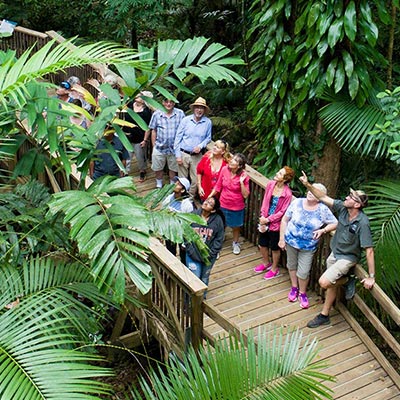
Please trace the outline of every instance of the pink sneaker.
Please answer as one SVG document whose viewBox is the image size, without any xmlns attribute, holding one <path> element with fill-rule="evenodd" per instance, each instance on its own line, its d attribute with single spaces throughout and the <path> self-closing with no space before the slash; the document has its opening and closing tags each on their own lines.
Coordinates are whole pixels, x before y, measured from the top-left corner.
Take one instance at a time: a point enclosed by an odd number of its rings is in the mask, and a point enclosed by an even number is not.
<svg viewBox="0 0 400 400">
<path fill-rule="evenodd" d="M 297 287 L 292 287 L 288 295 L 288 298 L 289 302 L 295 302 L 297 300 L 299 291 Z"/>
<path fill-rule="evenodd" d="M 301 308 L 305 309 L 309 308 L 309 301 L 307 296 L 306 293 L 300 293 L 298 297 L 299 301 L 299 304 Z"/>
<path fill-rule="evenodd" d="M 263 278 L 266 280 L 272 279 L 278 276 L 280 272 L 278 268 L 276 271 L 273 271 L 271 268 L 264 276 Z"/>
<path fill-rule="evenodd" d="M 266 265 L 262 263 L 261 263 L 254 268 L 254 272 L 259 273 L 270 270 L 272 266 L 272 263 L 269 263 Z"/>
</svg>

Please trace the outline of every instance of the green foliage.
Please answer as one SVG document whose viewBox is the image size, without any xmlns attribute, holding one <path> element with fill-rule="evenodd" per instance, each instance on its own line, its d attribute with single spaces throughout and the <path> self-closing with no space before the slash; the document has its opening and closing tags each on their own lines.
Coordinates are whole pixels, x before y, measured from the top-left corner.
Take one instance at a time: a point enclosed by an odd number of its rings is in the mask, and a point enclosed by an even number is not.
<svg viewBox="0 0 400 400">
<path fill-rule="evenodd" d="M 98 378 L 112 375 L 111 371 L 93 364 L 102 360 L 97 356 L 73 349 L 78 343 L 87 342 L 90 327 L 94 327 L 90 310 L 72 295 L 79 294 L 93 300 L 101 300 L 108 303 L 107 299 L 99 294 L 91 281 L 90 275 L 79 265 L 54 263 L 49 257 L 47 260 L 31 259 L 20 269 L 4 265 L 0 270 L 0 327 L 0 374 L 3 378 L 0 383 L 0 398 L 17 400 L 54 399 L 97 399 L 99 394 L 111 394 L 109 386 L 101 382 Z"/>
<path fill-rule="evenodd" d="M 24 185 L 17 185 L 12 192 L 4 192 L 0 198 L 0 254 L 2 262 L 11 263 L 15 265 L 20 265 L 25 258 L 30 255 L 42 255 L 61 248 L 68 249 L 69 245 L 66 241 L 67 232 L 59 219 L 54 217 L 45 218 L 48 208 L 47 203 L 50 199 L 49 190 L 37 181 L 31 181 Z"/>
<path fill-rule="evenodd" d="M 308 339 L 302 344 L 302 334 L 298 331 L 289 333 L 284 336 L 281 331 L 271 333 L 259 332 L 257 339 L 250 335 L 247 346 L 242 336 L 239 340 L 234 337 L 225 338 L 218 340 L 214 349 L 210 346 L 200 349 L 198 354 L 191 349 L 185 354 L 182 360 L 171 357 L 166 368 L 160 368 L 156 371 L 151 371 L 149 377 L 151 384 L 143 377 L 140 384 L 143 396 L 134 388 L 134 399 L 140 399 L 177 399 L 187 400 L 192 399 L 198 400 L 223 399 L 237 400 L 246 398 L 257 399 L 290 399 L 294 400 L 315 399 L 331 399 L 330 390 L 321 384 L 321 380 L 334 380 L 329 376 L 318 371 L 324 366 L 321 362 L 312 363 L 317 354 L 316 342 Z"/>
<path fill-rule="evenodd" d="M 14 105 L 20 109 L 25 105 L 28 93 L 27 85 L 31 82 L 48 74 L 56 72 L 64 68 L 98 62 L 111 64 L 116 63 L 127 63 L 134 64 L 137 57 L 137 53 L 133 51 L 111 43 L 99 42 L 95 44 L 89 44 L 76 47 L 71 51 L 72 40 L 68 40 L 55 46 L 56 41 L 51 41 L 34 53 L 32 48 L 23 53 L 17 60 L 14 51 L 9 51 L 6 53 L 2 53 L 0 73 L 0 103 L 6 110 L 10 105 Z"/>
<path fill-rule="evenodd" d="M 0 305 L 11 304 L 15 301 L 23 307 L 33 299 L 43 297 L 52 303 L 51 309 L 58 309 L 57 315 L 54 311 L 50 319 L 60 320 L 57 328 L 61 334 L 73 334 L 77 343 L 90 344 L 89 334 L 100 330 L 96 313 L 86 305 L 90 302 L 112 305 L 111 299 L 99 293 L 87 268 L 77 262 L 70 263 L 67 257 L 61 258 L 55 254 L 53 258 L 35 258 L 29 257 L 20 268 L 3 263 L 3 267 L 0 270 Z M 70 321 L 67 329 L 63 324 L 66 319 Z M 85 299 L 86 303 L 78 300 L 78 296 Z M 53 325 L 56 326 L 56 320 Z"/>
<path fill-rule="evenodd" d="M 370 133 L 376 125 L 382 124 L 384 117 L 384 111 L 382 105 L 378 100 L 376 96 L 376 92 L 373 91 L 362 107 L 357 106 L 347 95 L 331 95 L 325 94 L 321 97 L 328 103 L 319 110 L 318 114 L 322 121 L 324 126 L 337 141 L 343 149 L 364 155 L 369 154 L 373 154 L 377 157 L 385 157 L 387 153 L 387 147 L 386 140 L 379 140 L 377 135 L 371 137 Z"/>
<path fill-rule="evenodd" d="M 381 151 L 385 152 L 389 155 L 391 160 L 400 165 L 400 87 L 398 87 L 392 91 L 387 90 L 384 92 L 378 94 L 384 114 L 384 119 L 380 124 L 376 124 L 375 129 L 370 132 L 370 135 L 373 136 L 374 141 L 380 144 Z"/>
<path fill-rule="evenodd" d="M 106 292 L 112 289 L 115 299 L 122 304 L 125 296 L 125 276 L 129 277 L 142 293 L 146 293 L 150 290 L 152 282 L 151 268 L 147 262 L 149 250 L 149 239 L 150 235 L 160 236 L 178 243 L 186 240 L 193 241 L 199 238 L 190 227 L 190 223 L 202 221 L 196 216 L 189 214 L 175 213 L 165 210 L 153 211 L 161 199 L 156 193 L 150 206 L 145 205 L 144 200 L 131 194 L 134 189 L 131 177 L 117 179 L 111 176 L 104 176 L 93 183 L 87 191 L 66 191 L 54 194 L 53 199 L 49 204 L 51 214 L 56 214 L 60 212 L 64 213 L 64 223 L 69 225 L 71 229 L 69 235 L 71 239 L 77 243 L 80 253 L 88 256 L 91 267 L 91 272 L 98 286 L 102 291 Z"/>
<path fill-rule="evenodd" d="M 308 134 L 316 129 L 318 100 L 326 88 L 330 88 L 335 94 L 344 93 L 359 106 L 365 103 L 370 91 L 381 83 L 378 77 L 373 73 L 375 64 L 385 65 L 386 61 L 374 46 L 378 37 L 376 18 L 367 1 L 357 3 L 353 1 L 344 3 L 331 0 L 312 2 L 307 1 L 289 2 L 281 0 L 272 2 L 257 1 L 253 3 L 252 10 L 253 21 L 247 39 L 254 42 L 250 55 L 252 72 L 249 82 L 255 87 L 247 107 L 254 117 L 254 124 L 261 146 L 259 159 L 265 159 L 264 168 L 268 170 L 271 165 L 282 165 L 286 163 L 298 168 L 297 156 L 301 151 Z M 378 0 L 381 11 L 378 17 L 386 22 L 387 13 L 384 5 Z"/>
<path fill-rule="evenodd" d="M 398 294 L 400 290 L 400 278 L 398 272 L 398 260 L 400 260 L 399 233 L 400 231 L 400 182 L 398 181 L 381 181 L 372 183 L 367 186 L 368 193 L 371 197 L 370 204 L 365 210 L 371 222 L 371 228 L 374 235 L 375 251 L 376 261 L 378 265 L 377 272 L 377 280 L 385 292 L 394 300 L 398 298 Z"/>
<path fill-rule="evenodd" d="M 102 43 L 80 46 L 70 50 L 72 40 L 56 46 L 51 42 L 34 54 L 27 50 L 17 61 L 14 52 L 0 53 L 3 67 L 0 72 L 0 100 L 6 108 L 3 134 L 16 133 L 7 129 L 18 124 L 26 129 L 25 138 L 16 140 L 7 149 L 9 156 L 16 153 L 23 140 L 28 140 L 35 145 L 30 151 L 26 152 L 15 168 L 13 176 L 28 175 L 36 176 L 44 172 L 45 168 L 64 170 L 67 183 L 72 172 L 72 164 L 77 165 L 83 182 L 87 174 L 90 162 L 96 155 L 96 143 L 102 136 L 105 127 L 110 121 L 128 151 L 132 149 L 131 145 L 115 117 L 125 106 L 127 102 L 141 90 L 152 89 L 162 96 L 169 96 L 171 91 L 191 93 L 185 86 L 185 82 L 196 77 L 203 81 L 209 78 L 215 81 L 235 84 L 244 82 L 243 78 L 230 68 L 231 66 L 242 65 L 243 61 L 239 57 L 229 56 L 230 50 L 224 46 L 216 43 L 210 44 L 206 38 L 196 38 L 183 41 L 173 41 L 159 42 L 157 47 L 151 48 L 140 47 L 139 52 L 123 48 L 113 44 Z M 106 84 L 100 87 L 107 97 L 100 100 L 97 112 L 89 129 L 83 130 L 69 122 L 69 117 L 77 111 L 69 105 L 65 104 L 60 109 L 60 101 L 55 98 L 49 98 L 46 89 L 49 85 L 45 83 L 38 83 L 36 79 L 65 67 L 81 65 L 90 62 L 105 62 L 115 64 L 126 84 L 122 89 L 125 95 L 122 99 L 117 91 Z M 157 100 L 147 99 L 153 107 L 163 108 Z M 141 118 L 133 118 L 137 124 L 146 127 Z M 11 112 L 19 109 L 18 115 Z"/>
</svg>

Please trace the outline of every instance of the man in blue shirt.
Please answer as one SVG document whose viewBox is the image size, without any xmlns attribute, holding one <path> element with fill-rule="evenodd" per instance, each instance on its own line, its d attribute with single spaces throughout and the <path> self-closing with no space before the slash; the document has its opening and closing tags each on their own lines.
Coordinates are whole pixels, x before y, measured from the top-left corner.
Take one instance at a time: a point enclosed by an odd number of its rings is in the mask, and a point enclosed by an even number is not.
<svg viewBox="0 0 400 400">
<path fill-rule="evenodd" d="M 211 141 L 212 121 L 204 115 L 210 111 L 204 98 L 198 97 L 195 102 L 190 105 L 193 114 L 183 118 L 179 126 L 175 139 L 174 148 L 176 159 L 178 166 L 178 173 L 179 177 L 190 178 L 191 186 L 189 192 L 194 197 L 197 189 L 197 166 L 206 150 L 206 146 Z"/>
<path fill-rule="evenodd" d="M 111 175 L 121 177 L 125 175 L 125 171 L 121 170 L 120 168 L 110 153 L 107 145 L 111 145 L 116 152 L 124 167 L 126 166 L 126 162 L 129 157 L 129 153 L 115 134 L 114 130 L 111 128 L 106 129 L 103 138 L 98 143 L 96 149 L 98 152 L 95 160 L 90 161 L 89 173 L 91 178 L 94 180 L 104 175 Z"/>
<path fill-rule="evenodd" d="M 334 200 L 308 182 L 307 177 L 303 171 L 303 176 L 299 179 L 310 192 L 322 202 L 332 209 L 337 215 L 338 223 L 336 231 L 331 243 L 331 253 L 326 261 L 327 269 L 319 279 L 319 283 L 322 288 L 326 290 L 326 296 L 321 313 L 317 315 L 314 319 L 308 322 L 307 327 L 314 328 L 330 323 L 329 314 L 330 310 L 333 305 L 337 295 L 337 290 L 338 286 L 348 283 L 348 277 L 346 276 L 351 268 L 360 261 L 361 255 L 361 250 L 365 248 L 369 276 L 361 281 L 366 289 L 371 289 L 375 282 L 375 270 L 374 251 L 371 232 L 368 218 L 362 210 L 368 204 L 368 197 L 363 191 L 350 189 L 350 192 L 344 201 L 338 200 Z"/>
</svg>

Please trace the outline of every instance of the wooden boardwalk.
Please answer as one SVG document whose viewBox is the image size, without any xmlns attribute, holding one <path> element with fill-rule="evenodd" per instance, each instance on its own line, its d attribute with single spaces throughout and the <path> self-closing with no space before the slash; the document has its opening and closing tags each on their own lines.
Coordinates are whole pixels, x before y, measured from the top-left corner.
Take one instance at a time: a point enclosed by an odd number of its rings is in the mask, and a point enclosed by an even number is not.
<svg viewBox="0 0 400 400">
<path fill-rule="evenodd" d="M 331 314 L 331 324 L 314 329 L 307 328 L 305 324 L 321 310 L 320 298 L 314 293 L 309 293 L 310 308 L 306 310 L 300 308 L 298 302 L 292 303 L 288 302 L 287 295 L 290 288 L 290 280 L 286 269 L 281 269 L 281 276 L 265 282 L 262 274 L 256 274 L 252 268 L 260 262 L 260 255 L 256 246 L 243 240 L 241 253 L 237 256 L 232 254 L 228 231 L 227 239 L 220 257 L 211 273 L 207 301 L 243 330 L 254 329 L 256 334 L 259 327 L 264 326 L 269 330 L 279 327 L 286 329 L 300 328 L 305 335 L 317 338 L 322 349 L 319 354 L 319 358 L 324 360 L 329 366 L 323 371 L 336 377 L 336 382 L 328 382 L 327 386 L 333 389 L 334 399 L 349 400 L 379 400 L 400 399 L 400 390 L 373 356 L 342 315 L 335 310 Z M 209 317 L 204 320 L 204 328 L 216 337 L 227 333 Z"/>
<path fill-rule="evenodd" d="M 297 328 L 301 329 L 306 337 L 317 338 L 321 349 L 319 356 L 329 366 L 323 371 L 336 377 L 336 381 L 325 384 L 333 390 L 333 398 L 344 400 L 383 400 L 400 399 L 400 389 L 382 367 L 340 312 L 333 310 L 331 314 L 331 323 L 316 329 L 308 329 L 305 324 L 321 310 L 321 299 L 314 293 L 308 293 L 310 301 L 310 308 L 306 310 L 300 308 L 298 302 L 292 303 L 288 302 L 287 295 L 290 288 L 290 280 L 286 269 L 281 269 L 281 276 L 265 282 L 262 274 L 256 274 L 252 268 L 260 262 L 260 255 L 256 246 L 242 238 L 242 252 L 236 256 L 232 254 L 229 228 L 227 229 L 225 243 L 219 259 L 212 270 L 207 297 L 207 302 L 243 330 L 251 329 L 257 331 L 259 327 L 265 326 L 268 331 L 282 326 L 284 330 Z M 132 173 L 138 192 L 145 193 L 155 188 L 155 176 L 148 167 L 148 175 L 145 182 L 139 184 L 136 171 Z M 226 331 L 209 318 L 205 317 L 204 328 L 209 334 L 215 337 L 226 335 Z"/>
</svg>

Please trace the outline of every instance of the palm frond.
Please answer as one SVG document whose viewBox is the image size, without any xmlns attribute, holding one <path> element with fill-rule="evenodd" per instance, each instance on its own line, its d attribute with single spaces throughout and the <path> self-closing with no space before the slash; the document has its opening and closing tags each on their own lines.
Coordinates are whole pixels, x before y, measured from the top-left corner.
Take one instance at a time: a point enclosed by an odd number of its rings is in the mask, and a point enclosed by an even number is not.
<svg viewBox="0 0 400 400">
<path fill-rule="evenodd" d="M 390 296 L 394 299 L 400 288 L 400 280 L 398 272 L 398 260 L 400 260 L 400 249 L 399 245 L 400 229 L 400 182 L 396 181 L 380 181 L 369 184 L 367 187 L 368 193 L 371 197 L 370 204 L 365 211 L 369 218 L 376 248 L 375 249 L 375 259 L 380 261 L 376 272 L 379 283 Z"/>
<path fill-rule="evenodd" d="M 95 379 L 104 376 L 108 376 L 112 374 L 110 370 L 92 365 L 96 361 L 100 361 L 99 357 L 81 352 L 67 349 L 74 341 L 74 337 L 67 332 L 69 328 L 73 328 L 68 318 L 59 319 L 60 314 L 67 305 L 51 308 L 53 298 L 49 296 L 33 296 L 27 301 L 14 306 L 0 315 L 0 377 L 0 397 L 16 400 L 41 400 L 45 398 L 82 399 L 98 399 L 98 394 L 110 394 L 110 388 L 105 384 Z M 65 333 L 59 334 L 59 323 L 64 323 Z"/>
<path fill-rule="evenodd" d="M 31 258 L 23 264 L 22 269 L 10 266 L 4 266 L 0 271 L 0 307 L 17 301 L 27 312 L 26 318 L 31 318 L 37 311 L 29 307 L 32 298 L 43 296 L 49 299 L 48 305 L 50 310 L 60 309 L 58 316 L 61 321 L 68 319 L 78 340 L 83 343 L 87 343 L 89 333 L 98 332 L 100 328 L 96 321 L 96 312 L 79 300 L 78 295 L 96 304 L 115 305 L 107 295 L 102 295 L 94 284 L 93 279 L 86 268 L 78 263 L 57 262 L 50 258 L 45 259 Z M 58 327 L 60 333 L 65 331 L 64 324 L 62 321 Z M 50 316 L 54 318 L 54 313 Z"/>
<path fill-rule="evenodd" d="M 331 134 L 337 139 L 339 143 L 344 149 L 359 152 L 362 154 L 375 154 L 375 157 L 379 157 L 386 156 L 387 148 L 386 138 L 379 138 L 370 134 L 377 124 L 381 124 L 384 120 L 385 114 L 375 96 L 371 96 L 369 100 L 362 107 L 358 107 L 354 101 L 344 96 L 337 96 L 334 98 L 329 98 L 330 102 L 319 110 L 319 115 L 324 125 Z"/>
<path fill-rule="evenodd" d="M 243 338 L 238 340 L 233 336 L 219 340 L 214 348 L 208 347 L 200 349 L 198 354 L 191 348 L 182 360 L 172 357 L 166 369 L 162 368 L 150 372 L 151 387 L 142 377 L 140 384 L 145 399 L 154 399 L 155 393 L 158 399 L 168 400 L 172 397 L 177 400 L 200 399 L 223 399 L 237 400 L 246 398 L 257 399 L 290 399 L 294 400 L 313 399 L 332 399 L 331 391 L 323 385 L 320 380 L 334 380 L 329 376 L 319 371 L 324 365 L 320 362 L 313 362 L 317 354 L 317 343 L 308 339 L 302 344 L 302 333 L 298 331 L 292 332 L 284 336 L 282 332 L 274 331 L 268 335 L 260 331 L 256 339 L 250 334 L 247 347 Z M 134 398 L 143 399 L 138 391 L 134 390 Z"/>
<path fill-rule="evenodd" d="M 151 269 L 147 262 L 147 252 L 149 245 L 149 227 L 144 207 L 126 190 L 132 190 L 132 178 L 115 179 L 109 175 L 94 182 L 86 192 L 76 191 L 69 191 L 55 194 L 49 205 L 50 211 L 54 213 L 63 212 L 65 216 L 63 221 L 71 226 L 70 237 L 77 242 L 81 254 L 87 254 L 91 262 L 92 273 L 98 285 L 102 290 L 107 291 L 112 287 L 117 300 L 123 301 L 125 290 L 125 273 L 129 276 L 142 293 L 146 293 L 151 287 Z"/>
<path fill-rule="evenodd" d="M 18 59 L 14 59 L 14 54 L 10 53 L 7 59 L 2 65 L 0 72 L 0 103 L 6 110 L 9 105 L 10 98 L 20 108 L 25 104 L 27 91 L 26 88 L 27 83 L 50 73 L 54 73 L 62 69 L 74 66 L 78 66 L 90 63 L 105 63 L 109 64 L 120 63 L 127 63 L 139 66 L 138 53 L 135 51 L 112 43 L 100 42 L 93 44 L 83 45 L 76 48 L 73 44 L 75 39 L 71 39 L 57 45 L 54 39 L 34 53 L 32 48 L 22 54 Z"/>
</svg>

